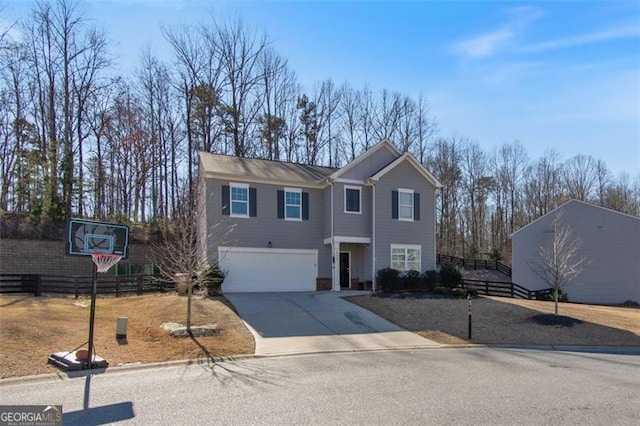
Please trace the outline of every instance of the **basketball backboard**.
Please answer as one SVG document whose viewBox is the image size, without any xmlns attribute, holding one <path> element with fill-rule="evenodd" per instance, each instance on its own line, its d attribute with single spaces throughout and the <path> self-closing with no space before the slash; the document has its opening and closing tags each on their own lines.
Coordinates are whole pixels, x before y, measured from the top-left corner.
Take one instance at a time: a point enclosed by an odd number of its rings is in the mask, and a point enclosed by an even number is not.
<svg viewBox="0 0 640 426">
<path fill-rule="evenodd" d="M 93 254 L 114 254 L 127 258 L 129 228 L 125 225 L 100 222 L 77 219 L 70 219 L 68 222 L 68 239 L 66 243 L 66 252 L 68 255 L 89 256 Z"/>
</svg>

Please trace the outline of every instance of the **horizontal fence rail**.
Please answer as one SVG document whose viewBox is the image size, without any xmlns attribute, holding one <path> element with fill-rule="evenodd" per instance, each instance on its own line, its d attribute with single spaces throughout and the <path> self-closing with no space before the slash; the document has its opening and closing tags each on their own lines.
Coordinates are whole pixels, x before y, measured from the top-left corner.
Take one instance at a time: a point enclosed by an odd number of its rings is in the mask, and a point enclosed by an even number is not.
<svg viewBox="0 0 640 426">
<path fill-rule="evenodd" d="M 511 277 L 512 275 L 512 269 L 508 266 L 498 261 L 474 259 L 467 259 L 448 255 L 436 254 L 436 264 L 449 263 L 469 269 L 483 269 L 496 270 Z"/>
<path fill-rule="evenodd" d="M 0 274 L 0 294 L 32 294 L 39 297 L 42 293 L 57 294 L 73 294 L 76 298 L 82 295 L 90 295 L 92 291 L 92 277 L 82 276 L 65 276 L 25 274 Z M 111 276 L 105 277 L 98 276 L 97 285 L 97 294 L 117 296 L 131 294 L 140 295 L 153 292 L 173 291 L 176 287 L 174 282 L 157 275 L 138 274 L 134 275 Z"/>
</svg>

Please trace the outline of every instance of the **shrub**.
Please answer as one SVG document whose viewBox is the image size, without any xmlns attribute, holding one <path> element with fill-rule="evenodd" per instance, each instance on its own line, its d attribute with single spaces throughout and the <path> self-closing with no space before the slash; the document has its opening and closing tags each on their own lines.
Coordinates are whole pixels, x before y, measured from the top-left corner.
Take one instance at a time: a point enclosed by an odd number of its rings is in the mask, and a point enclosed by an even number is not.
<svg viewBox="0 0 640 426">
<path fill-rule="evenodd" d="M 439 284 L 440 280 L 440 276 L 438 272 L 435 270 L 429 270 L 424 273 L 424 278 L 426 289 L 430 291 L 433 291 L 435 287 Z"/>
<path fill-rule="evenodd" d="M 503 260 L 503 256 L 499 248 L 494 248 L 489 255 L 489 259 L 495 261 L 500 262 Z"/>
<path fill-rule="evenodd" d="M 398 286 L 400 279 L 399 271 L 395 269 L 391 268 L 386 268 L 379 270 L 377 275 L 379 280 L 380 288 L 381 292 L 389 292 L 393 291 L 398 288 Z"/>
<path fill-rule="evenodd" d="M 453 288 L 457 287 L 461 285 L 463 281 L 463 276 L 461 271 L 454 265 L 450 263 L 445 263 L 441 265 L 440 274 L 440 278 L 441 282 L 444 286 L 449 288 Z"/>
<path fill-rule="evenodd" d="M 225 278 L 225 274 L 216 263 L 204 269 L 200 274 L 200 283 L 206 288 L 208 295 L 217 295 L 221 294 L 221 286 Z"/>
<path fill-rule="evenodd" d="M 478 295 L 478 290 L 474 288 L 470 288 L 468 289 L 467 290 L 467 294 L 472 296 L 473 297 L 477 297 Z"/>
<path fill-rule="evenodd" d="M 418 271 L 410 270 L 403 273 L 400 279 L 401 289 L 416 289 L 420 288 L 421 275 Z"/>
<path fill-rule="evenodd" d="M 450 292 L 450 289 L 446 288 L 448 287 L 440 286 L 435 286 L 433 290 L 433 293 L 438 294 L 446 294 Z"/>
<path fill-rule="evenodd" d="M 566 294 L 561 291 L 563 290 L 559 289 L 558 290 L 558 301 L 561 302 L 568 302 L 568 298 Z M 555 289 L 550 292 L 546 298 L 546 300 L 555 301 Z"/>
<path fill-rule="evenodd" d="M 455 297 L 456 297 L 460 298 L 468 296 L 465 290 L 460 288 L 454 288 L 453 290 L 452 288 L 450 294 Z"/>
</svg>

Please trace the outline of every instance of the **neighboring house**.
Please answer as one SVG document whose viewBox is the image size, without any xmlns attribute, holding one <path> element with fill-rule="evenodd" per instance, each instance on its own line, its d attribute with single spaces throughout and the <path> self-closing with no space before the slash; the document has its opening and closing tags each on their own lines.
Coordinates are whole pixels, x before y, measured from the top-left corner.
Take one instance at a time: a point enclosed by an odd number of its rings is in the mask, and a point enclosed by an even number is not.
<svg viewBox="0 0 640 426">
<path fill-rule="evenodd" d="M 200 153 L 200 216 L 198 235 L 209 263 L 218 260 L 226 276 L 222 287 L 225 292 L 296 291 L 333 290 L 352 288 L 359 283 L 374 282 L 378 270 L 388 267 L 404 270 L 414 269 L 422 272 L 435 269 L 435 193 L 440 184 L 410 153 L 402 153 L 386 140 L 372 147 L 341 169 L 204 153 Z"/>
<path fill-rule="evenodd" d="M 513 233 L 512 238 L 512 281 L 531 290 L 549 288 L 548 284 L 542 281 L 531 269 L 529 265 L 538 257 L 540 244 L 549 244 L 553 239 L 555 217 L 559 214 L 560 226 L 566 226 L 571 229 L 575 237 L 580 239 L 581 244 L 578 255 L 587 257 L 581 273 L 561 288 L 571 302 L 606 304 L 615 304 L 630 300 L 640 303 L 640 218 L 577 200 L 571 200 Z"/>
</svg>

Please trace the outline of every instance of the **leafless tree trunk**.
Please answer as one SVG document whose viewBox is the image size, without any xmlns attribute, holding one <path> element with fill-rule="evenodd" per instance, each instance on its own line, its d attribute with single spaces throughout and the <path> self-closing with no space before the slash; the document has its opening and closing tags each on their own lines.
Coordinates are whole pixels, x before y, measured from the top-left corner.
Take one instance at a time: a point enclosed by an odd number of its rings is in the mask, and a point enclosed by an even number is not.
<svg viewBox="0 0 640 426">
<path fill-rule="evenodd" d="M 588 263 L 588 258 L 580 253 L 580 249 L 582 245 L 581 239 L 575 235 L 571 228 L 562 219 L 562 212 L 557 212 L 553 219 L 550 241 L 543 241 L 539 248 L 537 259 L 530 261 L 529 266 L 532 271 L 536 275 L 546 283 L 553 288 L 555 307 L 554 313 L 558 316 L 558 298 L 560 288 L 579 275 Z"/>
</svg>

